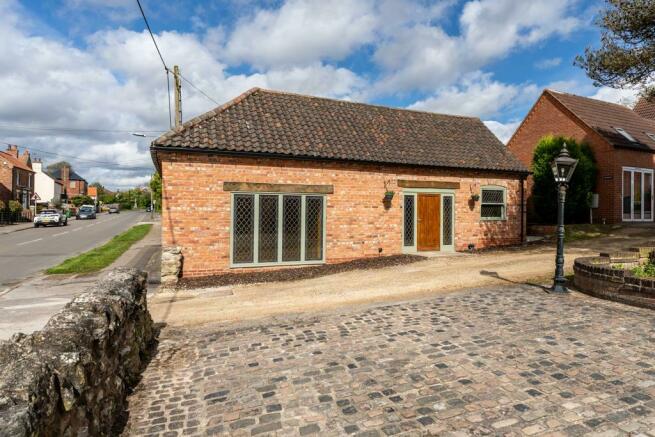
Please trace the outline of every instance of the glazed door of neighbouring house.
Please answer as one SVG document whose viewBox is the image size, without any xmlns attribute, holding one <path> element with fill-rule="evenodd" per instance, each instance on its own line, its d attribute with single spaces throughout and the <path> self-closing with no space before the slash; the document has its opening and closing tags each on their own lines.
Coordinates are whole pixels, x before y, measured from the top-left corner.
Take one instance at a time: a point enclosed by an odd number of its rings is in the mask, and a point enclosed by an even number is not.
<svg viewBox="0 0 655 437">
<path fill-rule="evenodd" d="M 419 194 L 417 206 L 417 251 L 436 251 L 440 250 L 441 243 L 440 238 L 441 194 Z"/>
</svg>

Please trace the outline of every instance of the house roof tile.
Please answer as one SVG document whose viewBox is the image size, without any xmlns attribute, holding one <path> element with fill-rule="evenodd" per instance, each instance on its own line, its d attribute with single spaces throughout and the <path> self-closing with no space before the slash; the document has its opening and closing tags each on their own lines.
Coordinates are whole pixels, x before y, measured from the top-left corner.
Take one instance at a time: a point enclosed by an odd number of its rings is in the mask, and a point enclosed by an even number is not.
<svg viewBox="0 0 655 437">
<path fill-rule="evenodd" d="M 551 90 L 546 90 L 547 93 L 559 102 L 589 127 L 599 134 L 613 146 L 646 151 L 655 152 L 655 140 L 647 134 L 655 134 L 655 120 L 650 120 L 641 116 L 631 109 L 622 105 Z M 631 141 L 615 129 L 620 127 L 636 140 Z"/>
<path fill-rule="evenodd" d="M 19 158 L 16 158 L 10 154 L 5 152 L 0 151 L 0 159 L 3 159 L 7 161 L 12 164 L 12 166 L 31 172 L 34 172 L 32 168 L 30 168 L 28 164 L 24 162 Z"/>
<path fill-rule="evenodd" d="M 253 88 L 222 106 L 187 122 L 152 142 L 154 160 L 158 150 L 189 150 L 231 153 L 242 153 L 309 158 L 362 161 L 369 162 L 518 172 L 527 173 L 527 169 L 495 136 L 478 118 L 448 115 L 392 108 Z"/>
</svg>

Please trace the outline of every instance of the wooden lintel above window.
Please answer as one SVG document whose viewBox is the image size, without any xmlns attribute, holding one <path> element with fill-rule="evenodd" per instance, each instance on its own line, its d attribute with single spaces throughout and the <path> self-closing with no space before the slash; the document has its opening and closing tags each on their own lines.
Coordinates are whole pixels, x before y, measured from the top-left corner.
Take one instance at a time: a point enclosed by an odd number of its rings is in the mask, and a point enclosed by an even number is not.
<svg viewBox="0 0 655 437">
<path fill-rule="evenodd" d="M 333 185 L 314 185 L 292 184 L 259 183 L 241 182 L 224 182 L 223 187 L 224 191 L 232 192 L 236 191 L 251 192 L 287 193 L 298 193 L 321 194 L 331 194 L 335 191 Z"/>
<path fill-rule="evenodd" d="M 439 181 L 433 180 L 404 180 L 400 179 L 397 181 L 397 185 L 402 188 L 416 188 L 449 189 L 460 189 L 460 183 L 458 182 Z"/>
</svg>

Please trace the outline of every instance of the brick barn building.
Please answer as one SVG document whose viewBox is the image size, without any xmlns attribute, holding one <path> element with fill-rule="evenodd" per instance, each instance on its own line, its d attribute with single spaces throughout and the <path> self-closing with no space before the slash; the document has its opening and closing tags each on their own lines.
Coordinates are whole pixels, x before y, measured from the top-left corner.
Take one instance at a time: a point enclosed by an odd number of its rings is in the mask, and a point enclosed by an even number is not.
<svg viewBox="0 0 655 437">
<path fill-rule="evenodd" d="M 508 143 L 507 148 L 527 166 L 531 166 L 533 153 L 540 139 L 547 135 L 565 136 L 588 143 L 593 150 L 599 170 L 596 185 L 598 196 L 598 207 L 593 212 L 595 222 L 617 223 L 628 222 L 653 222 L 653 181 L 655 165 L 655 103 L 642 100 L 632 109 L 621 105 L 546 89 L 541 95 Z M 531 177 L 528 181 L 528 207 L 530 207 Z"/>
<path fill-rule="evenodd" d="M 358 258 L 407 253 L 462 250 L 520 243 L 523 239 L 523 182 L 529 172 L 478 119 L 390 108 L 265 90 L 255 88 L 218 108 L 192 120 L 156 139 L 151 146 L 152 158 L 162 178 L 162 246 L 180 246 L 184 257 L 183 276 L 204 276 L 246 269 L 340 262 Z"/>
</svg>

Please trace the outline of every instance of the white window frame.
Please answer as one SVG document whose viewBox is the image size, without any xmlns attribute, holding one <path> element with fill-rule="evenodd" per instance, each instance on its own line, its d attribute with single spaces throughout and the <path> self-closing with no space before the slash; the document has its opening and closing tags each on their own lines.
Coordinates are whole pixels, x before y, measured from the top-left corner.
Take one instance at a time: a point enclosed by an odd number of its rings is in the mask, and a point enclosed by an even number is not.
<svg viewBox="0 0 655 437">
<path fill-rule="evenodd" d="M 496 185 L 483 185 L 480 189 L 480 220 L 485 222 L 492 221 L 507 221 L 507 188 L 502 186 Z M 492 190 L 496 191 L 500 190 L 503 194 L 503 203 L 483 203 L 483 190 Z M 482 209 L 483 205 L 502 205 L 502 217 L 482 217 Z"/>
<path fill-rule="evenodd" d="M 401 210 L 402 208 L 401 221 L 401 249 L 402 253 L 407 253 L 412 254 L 416 253 L 420 254 L 417 248 L 417 230 L 418 194 L 424 193 L 431 194 L 441 194 L 440 217 L 440 252 L 455 252 L 456 224 L 456 199 L 454 190 L 440 189 L 429 189 L 413 188 L 411 189 L 404 189 L 402 193 Z M 413 241 L 413 246 L 405 246 L 405 212 L 404 207 L 405 203 L 405 196 L 414 196 L 413 209 L 413 228 L 414 232 Z M 452 224 L 452 237 L 450 245 L 444 245 L 443 224 L 443 198 L 447 196 L 452 197 L 452 210 L 451 214 Z"/>
<path fill-rule="evenodd" d="M 655 172 L 653 169 L 632 167 L 622 167 L 621 178 L 621 187 L 622 191 L 620 209 L 622 222 L 652 222 L 655 218 L 655 200 Z M 634 172 L 641 173 L 641 218 L 638 219 L 634 218 L 634 201 L 633 197 L 634 191 Z M 650 174 L 651 178 L 651 219 L 644 219 L 645 191 L 645 174 Z M 630 187 L 631 191 L 630 206 L 630 218 L 628 219 L 624 218 L 623 201 L 625 197 L 625 191 L 624 176 L 626 172 L 630 172 Z"/>
<path fill-rule="evenodd" d="M 239 191 L 231 193 L 230 212 L 230 226 L 229 230 L 230 238 L 229 250 L 230 268 L 238 268 L 261 267 L 293 265 L 310 265 L 325 264 L 326 260 L 326 240 L 327 228 L 326 224 L 327 216 L 327 198 L 326 194 L 302 193 L 256 192 Z M 253 263 L 234 263 L 233 258 L 234 223 L 234 204 L 236 195 L 254 195 L 253 224 Z M 267 196 L 278 196 L 278 262 L 259 262 L 259 197 L 264 195 Z M 282 261 L 282 244 L 283 238 L 282 234 L 283 212 L 283 196 L 301 196 L 301 235 L 300 248 L 301 252 L 300 261 Z M 306 197 L 320 197 L 323 199 L 322 204 L 322 247 L 321 260 L 305 260 L 305 236 L 306 214 Z"/>
</svg>

